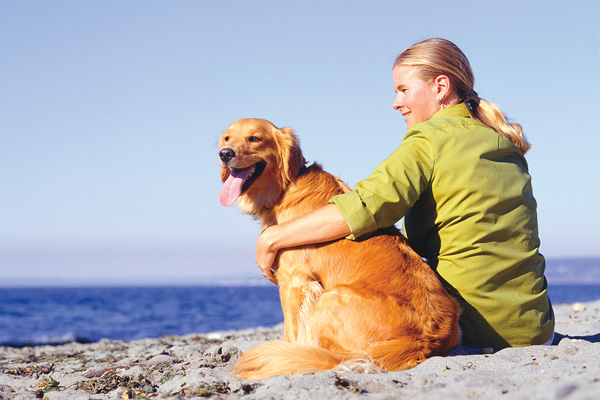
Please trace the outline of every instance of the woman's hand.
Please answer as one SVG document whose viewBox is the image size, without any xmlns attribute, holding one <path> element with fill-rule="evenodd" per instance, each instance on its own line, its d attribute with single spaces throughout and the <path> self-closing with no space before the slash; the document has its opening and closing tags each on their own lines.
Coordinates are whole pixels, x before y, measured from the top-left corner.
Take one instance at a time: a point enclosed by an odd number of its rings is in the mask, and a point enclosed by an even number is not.
<svg viewBox="0 0 600 400">
<path fill-rule="evenodd" d="M 273 263 L 277 254 L 278 249 L 275 248 L 270 240 L 270 234 L 272 229 L 276 229 L 277 225 L 264 229 L 259 236 L 257 243 L 255 254 L 255 260 L 264 276 L 269 280 L 276 285 L 278 285 L 277 279 L 274 277 Z"/>
</svg>

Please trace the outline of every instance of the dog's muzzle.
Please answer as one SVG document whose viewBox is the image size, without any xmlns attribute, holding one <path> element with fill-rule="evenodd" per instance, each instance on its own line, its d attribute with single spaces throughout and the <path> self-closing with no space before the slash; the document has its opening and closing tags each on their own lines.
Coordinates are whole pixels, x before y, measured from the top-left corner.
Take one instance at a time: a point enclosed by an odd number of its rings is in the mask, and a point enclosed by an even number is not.
<svg viewBox="0 0 600 400">
<path fill-rule="evenodd" d="M 232 159 L 236 156 L 236 155 L 233 149 L 229 148 L 224 148 L 219 151 L 219 157 L 222 162 L 226 164 Z"/>
</svg>

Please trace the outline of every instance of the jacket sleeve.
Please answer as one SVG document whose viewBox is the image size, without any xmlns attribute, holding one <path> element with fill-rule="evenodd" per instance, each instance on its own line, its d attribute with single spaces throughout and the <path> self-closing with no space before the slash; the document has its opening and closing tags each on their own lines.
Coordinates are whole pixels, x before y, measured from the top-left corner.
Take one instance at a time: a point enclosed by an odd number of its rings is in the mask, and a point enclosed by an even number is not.
<svg viewBox="0 0 600 400">
<path fill-rule="evenodd" d="M 399 147 L 384 161 L 375 169 L 369 178 L 358 183 L 352 192 L 335 196 L 328 202 L 336 204 L 352 233 L 347 237 L 354 240 L 373 232 L 379 228 L 383 228 L 391 226 L 400 220 L 415 203 L 430 183 L 433 174 L 434 160 L 434 152 L 430 137 L 420 131 L 409 130 Z"/>
</svg>

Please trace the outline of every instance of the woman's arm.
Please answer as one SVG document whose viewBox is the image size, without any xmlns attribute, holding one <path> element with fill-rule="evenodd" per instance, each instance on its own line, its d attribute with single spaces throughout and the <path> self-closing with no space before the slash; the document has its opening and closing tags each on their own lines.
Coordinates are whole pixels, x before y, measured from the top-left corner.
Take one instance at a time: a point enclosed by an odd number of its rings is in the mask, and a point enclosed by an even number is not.
<svg viewBox="0 0 600 400">
<path fill-rule="evenodd" d="M 277 285 L 277 281 L 274 276 L 271 268 L 276 255 L 280 249 L 335 240 L 348 236 L 351 232 L 342 215 L 335 204 L 329 204 L 321 208 L 291 221 L 269 227 L 262 232 L 258 239 L 255 255 L 255 260 L 265 277 Z"/>
</svg>

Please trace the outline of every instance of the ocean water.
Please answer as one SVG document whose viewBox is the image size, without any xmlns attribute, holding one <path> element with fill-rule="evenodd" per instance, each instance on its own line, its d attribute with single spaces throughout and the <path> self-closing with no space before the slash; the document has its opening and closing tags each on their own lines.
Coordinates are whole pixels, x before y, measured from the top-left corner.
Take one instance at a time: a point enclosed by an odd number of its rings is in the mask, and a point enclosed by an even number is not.
<svg viewBox="0 0 600 400">
<path fill-rule="evenodd" d="M 272 285 L 258 286 L 218 286 L 141 287 L 84 287 L 0 288 L 0 345 L 17 345 L 57 344 L 74 341 L 85 342 L 94 342 L 105 338 L 117 340 L 133 340 L 158 337 L 171 334 L 182 335 L 232 329 L 240 329 L 275 325 L 283 320 L 277 287 Z M 546 273 L 549 283 L 549 294 L 553 304 L 583 302 L 600 299 L 600 258 L 549 260 Z"/>
<path fill-rule="evenodd" d="M 204 287 L 92 287 L 70 288 L 0 288 L 0 345 L 56 344 L 74 341 L 85 342 L 94 342 L 105 338 L 119 340 L 132 340 L 158 337 L 171 334 L 181 335 L 262 326 L 272 326 L 284 320 L 276 286 L 208 286 Z"/>
</svg>

